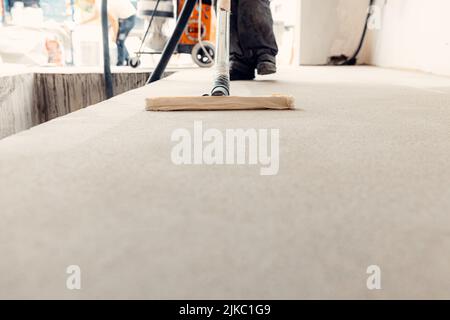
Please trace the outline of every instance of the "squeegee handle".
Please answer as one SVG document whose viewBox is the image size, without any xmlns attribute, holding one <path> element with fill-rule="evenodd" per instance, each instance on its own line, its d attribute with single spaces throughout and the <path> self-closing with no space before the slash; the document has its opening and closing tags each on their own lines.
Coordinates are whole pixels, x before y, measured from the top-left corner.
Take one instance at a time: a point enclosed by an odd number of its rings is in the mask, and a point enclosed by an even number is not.
<svg viewBox="0 0 450 320">
<path fill-rule="evenodd" d="M 230 44 L 230 22 L 231 4 L 231 0 L 218 0 L 217 7 L 218 8 L 217 12 L 218 16 L 217 23 L 217 37 L 216 46 L 217 50 L 216 59 L 216 69 L 214 83 L 211 93 L 212 96 L 230 96 L 230 77 L 229 66 Z"/>
</svg>

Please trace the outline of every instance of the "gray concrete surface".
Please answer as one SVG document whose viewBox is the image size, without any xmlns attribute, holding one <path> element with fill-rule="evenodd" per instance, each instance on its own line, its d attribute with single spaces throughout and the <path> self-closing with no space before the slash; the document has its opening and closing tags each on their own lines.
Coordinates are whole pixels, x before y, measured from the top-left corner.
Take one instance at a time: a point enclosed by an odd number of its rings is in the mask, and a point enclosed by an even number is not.
<svg viewBox="0 0 450 320">
<path fill-rule="evenodd" d="M 358 298 L 450 298 L 450 79 L 423 74 L 365 67 L 351 68 L 289 68 L 266 80 L 232 85 L 235 94 L 291 93 L 296 96 L 298 111 L 204 112 L 154 113 L 144 111 L 144 99 L 151 95 L 202 94 L 209 86 L 207 70 L 181 72 L 151 86 L 128 92 L 113 99 L 59 118 L 0 141 L 0 298 L 222 298 L 226 299 L 281 298 Z M 205 127 L 223 130 L 229 128 L 280 128 L 280 170 L 277 176 L 259 176 L 259 168 L 246 166 L 175 166 L 171 161 L 171 133 L 178 128 L 191 129 L 195 120 L 202 120 Z M 369 291 L 366 287 L 366 268 L 376 264 L 382 269 L 382 291 Z M 66 267 L 75 264 L 82 269 L 82 290 L 66 290 Z"/>
</svg>

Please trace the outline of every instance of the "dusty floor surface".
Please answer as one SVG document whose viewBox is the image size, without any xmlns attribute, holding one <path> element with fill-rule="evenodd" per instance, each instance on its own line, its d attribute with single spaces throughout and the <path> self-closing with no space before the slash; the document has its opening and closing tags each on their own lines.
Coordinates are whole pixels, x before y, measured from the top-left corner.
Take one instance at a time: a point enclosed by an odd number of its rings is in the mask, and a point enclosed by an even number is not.
<svg viewBox="0 0 450 320">
<path fill-rule="evenodd" d="M 151 95 L 200 95 L 209 89 L 209 74 L 204 71 L 184 71 L 151 86 L 129 92 L 110 100 L 49 122 L 0 141 L 0 298 L 293 298 L 450 298 L 450 79 L 424 74 L 364 67 L 354 68 L 316 68 L 283 69 L 278 75 L 263 81 L 233 84 L 233 93 L 247 95 L 289 93 L 296 96 L 298 111 L 270 111 L 153 113 L 144 111 L 144 99 Z M 260 176 L 259 166 L 176 166 L 171 162 L 172 132 L 180 127 L 192 130 L 194 122 L 201 120 L 205 129 L 271 128 L 280 130 L 279 173 L 273 176 Z M 66 288 L 66 267 L 79 264 L 82 271 L 82 289 L 71 291 Z M 382 270 L 382 291 L 368 291 L 366 268 L 377 264 Z"/>
</svg>

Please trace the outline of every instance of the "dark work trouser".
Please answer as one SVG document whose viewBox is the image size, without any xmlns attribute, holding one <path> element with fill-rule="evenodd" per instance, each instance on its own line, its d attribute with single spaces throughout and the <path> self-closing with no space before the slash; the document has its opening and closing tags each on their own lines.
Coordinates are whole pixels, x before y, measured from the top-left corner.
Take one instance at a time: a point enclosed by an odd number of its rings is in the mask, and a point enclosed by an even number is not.
<svg viewBox="0 0 450 320">
<path fill-rule="evenodd" d="M 137 16 L 133 15 L 126 19 L 119 19 L 119 29 L 117 38 L 116 42 L 118 53 L 118 58 L 117 65 L 120 66 L 124 64 L 124 62 L 128 61 L 129 57 L 129 54 L 127 49 L 125 45 L 125 41 L 128 36 L 128 35 L 135 25 L 135 21 L 136 17 Z"/>
<path fill-rule="evenodd" d="M 275 63 L 275 57 L 278 52 L 278 48 L 273 30 L 273 20 L 269 0 L 232 0 L 231 17 L 231 42 L 230 57 L 232 62 L 236 61 L 241 62 L 239 65 L 246 65 L 253 71 L 259 61 L 271 61 Z"/>
</svg>

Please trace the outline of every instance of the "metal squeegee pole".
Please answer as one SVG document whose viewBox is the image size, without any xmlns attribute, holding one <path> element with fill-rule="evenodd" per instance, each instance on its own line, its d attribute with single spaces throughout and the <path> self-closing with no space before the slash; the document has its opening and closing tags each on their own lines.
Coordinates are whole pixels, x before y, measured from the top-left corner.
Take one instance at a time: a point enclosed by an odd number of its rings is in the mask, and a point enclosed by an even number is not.
<svg viewBox="0 0 450 320">
<path fill-rule="evenodd" d="M 218 0 L 217 5 L 217 28 L 216 59 L 216 66 L 215 64 L 216 71 L 213 88 L 211 92 L 212 96 L 230 96 L 230 78 L 229 67 L 230 45 L 230 24 L 231 4 L 231 0 Z"/>
<path fill-rule="evenodd" d="M 154 71 L 152 73 L 147 82 L 147 84 L 160 80 L 168 64 L 185 29 L 191 15 L 194 10 L 197 0 L 187 0 L 185 3 L 177 22 L 175 29 L 171 37 L 167 43 L 164 49 L 160 60 Z"/>
</svg>

